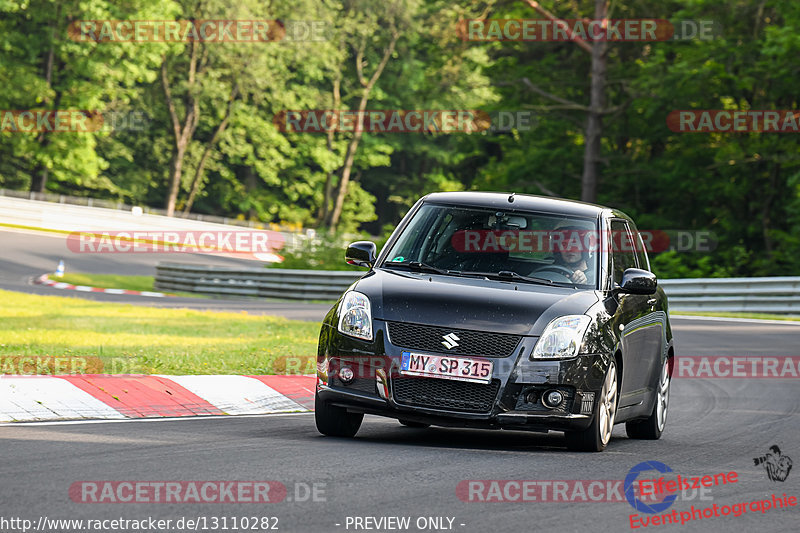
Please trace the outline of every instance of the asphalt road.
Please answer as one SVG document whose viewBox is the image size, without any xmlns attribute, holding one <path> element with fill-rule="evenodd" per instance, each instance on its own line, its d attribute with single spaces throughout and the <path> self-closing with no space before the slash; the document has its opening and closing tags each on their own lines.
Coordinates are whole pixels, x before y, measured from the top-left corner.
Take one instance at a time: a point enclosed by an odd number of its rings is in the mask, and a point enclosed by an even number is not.
<svg viewBox="0 0 800 533">
<path fill-rule="evenodd" d="M 112 254 L 83 254 L 70 251 L 67 247 L 65 235 L 49 233 L 12 230 L 1 228 L 0 233 L 0 289 L 11 290 L 35 294 L 64 296 L 102 301 L 161 307 L 242 311 L 254 314 L 269 314 L 280 315 L 292 319 L 317 321 L 322 318 L 331 306 L 327 304 L 312 304 L 271 301 L 260 299 L 216 299 L 177 297 L 161 298 L 133 295 L 118 295 L 102 293 L 85 293 L 32 284 L 32 280 L 42 274 L 54 272 L 59 261 L 64 259 L 66 271 L 99 274 L 140 275 L 155 275 L 155 266 L 162 261 L 237 267 L 253 267 L 262 264 L 254 261 L 202 254 L 162 254 L 146 253 Z"/>
<path fill-rule="evenodd" d="M 777 443 L 785 455 L 800 461 L 800 391 L 797 379 L 674 379 L 668 424 L 661 441 L 633 441 L 619 425 L 607 450 L 599 454 L 568 453 L 558 432 L 546 435 L 515 432 L 448 429 L 408 429 L 391 420 L 368 416 L 354 440 L 320 437 L 309 414 L 279 416 L 77 424 L 0 426 L 0 480 L 1 518 L 21 517 L 36 521 L 39 517 L 84 519 L 204 517 L 209 526 L 213 517 L 277 516 L 280 531 L 303 532 L 367 531 L 346 526 L 348 517 L 411 516 L 411 531 L 436 531 L 415 528 L 418 517 L 453 517 L 452 530 L 465 532 L 628 531 L 633 508 L 625 501 L 596 503 L 528 502 L 466 502 L 457 497 L 456 488 L 461 480 L 622 480 L 637 463 L 649 460 L 662 461 L 683 477 L 737 471 L 737 482 L 712 489 L 704 495 L 687 493 L 668 512 L 762 500 L 773 494 L 800 497 L 800 472 L 797 465 L 784 482 L 770 482 L 764 469 L 752 461 Z M 67 494 L 71 483 L 90 480 L 171 481 L 276 480 L 288 487 L 289 499 L 273 504 L 139 503 L 96 504 L 74 503 Z M 797 355 L 800 326 L 699 320 L 674 320 L 678 354 Z M 690 522 L 682 527 L 690 531 L 796 532 L 800 506 Z M 296 501 L 295 491 L 316 483 L 325 491 L 315 501 Z M 675 531 L 679 525 L 650 526 L 647 530 Z"/>
</svg>

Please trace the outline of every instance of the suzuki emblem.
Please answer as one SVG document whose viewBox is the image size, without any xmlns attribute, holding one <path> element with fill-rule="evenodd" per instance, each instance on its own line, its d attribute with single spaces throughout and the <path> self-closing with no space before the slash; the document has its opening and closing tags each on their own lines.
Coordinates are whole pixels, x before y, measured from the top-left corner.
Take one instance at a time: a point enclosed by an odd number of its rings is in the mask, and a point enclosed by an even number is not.
<svg viewBox="0 0 800 533">
<path fill-rule="evenodd" d="M 450 333 L 441 337 L 446 340 L 441 342 L 447 349 L 451 349 L 455 347 L 459 346 L 458 340 L 460 340 L 458 336 L 457 337 L 454 333 Z"/>
</svg>

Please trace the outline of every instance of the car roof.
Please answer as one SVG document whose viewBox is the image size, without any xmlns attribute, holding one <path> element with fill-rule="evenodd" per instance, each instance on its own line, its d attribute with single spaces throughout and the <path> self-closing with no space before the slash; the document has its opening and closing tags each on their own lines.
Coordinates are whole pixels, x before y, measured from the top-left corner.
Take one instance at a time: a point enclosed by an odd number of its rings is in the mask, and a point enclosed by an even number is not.
<svg viewBox="0 0 800 533">
<path fill-rule="evenodd" d="M 620 211 L 593 204 L 559 198 L 513 193 L 513 202 L 508 201 L 512 193 L 484 192 L 439 192 L 429 194 L 423 198 L 424 203 L 428 203 L 496 208 L 508 211 L 535 211 L 562 214 L 567 216 L 588 217 L 595 218 L 601 216 L 617 216 L 628 219 L 630 218 Z"/>
</svg>

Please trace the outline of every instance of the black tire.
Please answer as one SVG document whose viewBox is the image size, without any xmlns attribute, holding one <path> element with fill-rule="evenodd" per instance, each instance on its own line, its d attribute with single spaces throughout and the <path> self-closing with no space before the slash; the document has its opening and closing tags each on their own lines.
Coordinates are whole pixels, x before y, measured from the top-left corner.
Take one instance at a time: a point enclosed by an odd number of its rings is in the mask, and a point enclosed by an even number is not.
<svg viewBox="0 0 800 533">
<path fill-rule="evenodd" d="M 363 420 L 363 413 L 350 413 L 345 409 L 341 407 L 333 406 L 319 398 L 318 394 L 315 394 L 315 420 L 318 431 L 325 436 L 353 438 L 358 431 Z"/>
<path fill-rule="evenodd" d="M 399 419 L 398 422 L 404 426 L 411 428 L 419 428 L 421 429 L 430 427 L 430 424 L 423 423 L 411 421 L 403 419 Z"/>
<path fill-rule="evenodd" d="M 632 439 L 653 440 L 658 440 L 661 436 L 665 427 L 668 411 L 670 382 L 671 384 L 669 365 L 670 367 L 671 361 L 667 359 L 661 373 L 659 381 L 654 392 L 653 410 L 648 418 L 641 420 L 631 421 L 626 423 L 626 430 L 628 437 Z"/>
<path fill-rule="evenodd" d="M 604 450 L 610 441 L 616 415 L 618 396 L 618 378 L 614 359 L 612 359 L 603 382 L 603 386 L 595 403 L 594 416 L 591 425 L 583 431 L 569 431 L 565 432 L 567 446 L 569 450 L 584 452 L 599 452 Z M 608 423 L 604 423 L 600 413 L 605 410 L 605 419 L 611 418 L 609 430 Z M 603 401 L 604 396 L 608 398 L 607 402 Z"/>
</svg>

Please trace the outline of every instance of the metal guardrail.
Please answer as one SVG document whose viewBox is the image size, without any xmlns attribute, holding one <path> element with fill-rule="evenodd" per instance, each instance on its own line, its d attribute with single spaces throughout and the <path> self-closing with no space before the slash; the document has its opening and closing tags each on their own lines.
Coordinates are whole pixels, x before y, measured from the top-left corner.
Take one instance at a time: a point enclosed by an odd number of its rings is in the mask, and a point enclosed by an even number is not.
<svg viewBox="0 0 800 533">
<path fill-rule="evenodd" d="M 162 263 L 157 266 L 155 290 L 194 292 L 211 295 L 263 297 L 299 300 L 334 300 L 365 272 L 213 267 L 186 265 L 175 263 Z M 800 314 L 800 277 L 765 277 L 761 278 L 713 278 L 658 280 L 669 297 L 670 310 L 675 312 L 686 311 L 755 312 L 791 314 Z"/>
<path fill-rule="evenodd" d="M 757 312 L 787 314 L 800 314 L 800 277 L 762 277 L 758 278 L 711 278 L 689 279 L 659 280 L 659 284 L 663 287 L 669 297 L 670 311 L 711 311 L 734 312 Z"/>
<path fill-rule="evenodd" d="M 172 263 L 160 263 L 156 268 L 155 289 L 161 291 L 177 291 L 203 293 L 208 295 L 277 298 L 297 300 L 336 300 L 346 288 L 366 272 L 300 270 L 255 268 L 237 268 L 197 266 Z"/>
</svg>

